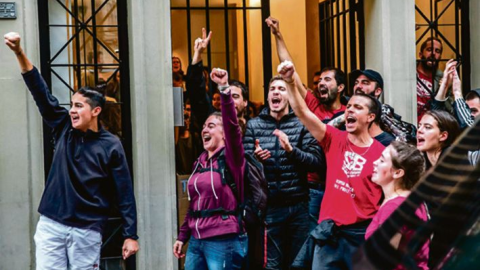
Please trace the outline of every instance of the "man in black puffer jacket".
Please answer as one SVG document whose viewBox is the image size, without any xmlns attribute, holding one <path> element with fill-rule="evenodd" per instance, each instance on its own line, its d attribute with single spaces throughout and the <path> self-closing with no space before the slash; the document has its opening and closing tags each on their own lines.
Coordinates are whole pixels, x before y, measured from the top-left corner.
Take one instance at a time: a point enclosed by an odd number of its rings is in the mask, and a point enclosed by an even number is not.
<svg viewBox="0 0 480 270">
<path fill-rule="evenodd" d="M 245 151 L 252 154 L 263 163 L 269 191 L 268 198 L 268 205 L 266 218 L 267 228 L 267 262 L 266 269 L 288 269 L 305 240 L 309 232 L 309 223 L 308 202 L 309 192 L 307 180 L 307 172 L 317 171 L 319 166 L 325 166 L 324 154 L 316 141 L 289 108 L 287 94 L 286 83 L 281 77 L 275 76 L 270 82 L 269 86 L 268 101 L 269 107 L 264 109 L 258 117 L 248 121 L 244 140 Z"/>
</svg>

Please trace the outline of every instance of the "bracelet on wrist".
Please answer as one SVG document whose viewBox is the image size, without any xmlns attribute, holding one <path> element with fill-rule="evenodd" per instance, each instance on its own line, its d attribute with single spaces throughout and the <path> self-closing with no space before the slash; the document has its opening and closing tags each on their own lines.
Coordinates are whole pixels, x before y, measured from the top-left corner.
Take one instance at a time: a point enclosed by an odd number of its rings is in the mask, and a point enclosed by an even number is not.
<svg viewBox="0 0 480 270">
<path fill-rule="evenodd" d="M 292 78 L 293 79 L 289 80 L 284 79 L 285 82 L 289 84 L 294 84 L 295 80 Z"/>
<path fill-rule="evenodd" d="M 229 88 L 229 85 L 227 84 L 222 86 L 218 85 L 217 89 L 221 92 L 222 92 Z"/>
</svg>

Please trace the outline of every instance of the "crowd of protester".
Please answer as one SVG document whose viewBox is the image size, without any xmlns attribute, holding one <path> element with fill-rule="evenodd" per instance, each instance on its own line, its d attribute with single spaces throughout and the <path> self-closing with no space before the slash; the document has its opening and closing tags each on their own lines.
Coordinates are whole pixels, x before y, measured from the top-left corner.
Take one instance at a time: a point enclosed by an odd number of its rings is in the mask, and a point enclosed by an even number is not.
<svg viewBox="0 0 480 270">
<path fill-rule="evenodd" d="M 184 126 L 178 129 L 176 137 L 176 157 L 177 173 L 189 175 L 186 188 L 190 204 L 172 251 L 177 258 L 186 257 L 185 269 L 352 269 L 352 255 L 363 242 L 372 235 L 405 200 L 425 172 L 435 166 L 465 128 L 471 127 L 480 114 L 480 89 L 469 91 L 464 99 L 455 59 L 449 60 L 443 72 L 438 69 L 442 54 L 442 41 L 431 36 L 421 44 L 417 69 L 417 123 L 408 123 L 395 113 L 393 107 L 380 101 L 386 89 L 381 73 L 371 69 L 355 70 L 348 75 L 353 87 L 351 97 L 347 96 L 346 74 L 338 67 L 324 67 L 313 75 L 313 89 L 308 89 L 301 80 L 280 29 L 279 21 L 270 17 L 265 21 L 275 40 L 279 61 L 278 74 L 270 79 L 265 108 L 250 107 L 247 85 L 230 77 L 227 71 L 215 67 L 211 72 L 203 65 L 202 56 L 213 36 L 202 28 L 202 36 L 195 40 L 193 56 L 185 75 L 180 58 L 172 57 L 173 85 L 183 89 L 185 103 L 184 112 Z M 50 93 L 38 71 L 28 60 L 20 46 L 20 36 L 14 32 L 5 35 L 5 43 L 16 55 L 25 80 L 46 123 L 56 130 L 56 150 L 52 169 L 39 210 L 42 215 L 36 232 L 37 264 L 57 268 L 49 258 L 53 256 L 46 246 L 57 236 L 48 230 L 61 228 L 66 230 L 82 228 L 72 241 L 82 244 L 82 234 L 92 234 L 86 246 L 79 245 L 71 249 L 72 255 L 61 255 L 61 264 L 69 263 L 73 266 L 81 261 L 75 252 L 86 252 L 89 262 L 98 265 L 101 234 L 108 210 L 102 214 L 89 210 L 89 203 L 101 210 L 118 203 L 124 222 L 124 238 L 123 257 L 127 258 L 138 251 L 135 201 L 124 153 L 114 127 L 115 119 L 100 118 L 100 112 L 110 115 L 106 102 L 116 103 L 120 101 L 119 72 L 114 73 L 111 82 L 102 89 L 81 88 L 72 96 L 72 109 L 68 113 Z M 434 269 L 446 255 L 435 243 L 444 237 L 434 233 L 419 249 L 414 258 L 419 269 Z M 252 210 L 251 193 L 256 191 L 248 178 L 251 177 L 249 155 L 255 159 L 262 171 L 258 179 L 264 180 L 267 199 L 264 208 Z M 89 163 L 88 169 L 78 168 L 68 151 L 83 148 L 83 155 L 103 155 L 101 161 Z M 81 180 L 82 169 L 93 178 L 103 178 L 117 192 L 118 202 L 97 190 L 105 191 L 104 182 L 93 185 Z M 389 242 L 397 249 L 405 248 L 414 230 L 404 226 Z M 428 221 L 430 211 L 435 211 L 439 206 L 429 202 L 416 209 L 415 214 L 420 220 Z M 254 235 L 247 226 L 246 210 L 256 212 L 261 220 Z M 480 162 L 479 147 L 465 150 L 465 158 L 474 167 Z M 77 194 L 71 183 L 78 181 L 79 186 L 101 198 L 99 202 L 89 202 L 85 194 Z M 80 202 L 67 201 L 66 196 L 57 196 L 58 190 L 65 191 Z M 68 208 L 62 212 L 51 207 L 60 201 Z M 262 243 L 260 254 L 252 252 L 252 244 Z M 109 149 L 99 154 L 95 151 L 98 143 Z M 96 242 L 93 250 L 86 247 L 91 242 Z M 80 213 L 84 219 L 69 217 Z M 60 242 L 58 248 L 71 248 Z M 106 170 L 120 171 L 111 175 Z"/>
<path fill-rule="evenodd" d="M 404 122 L 391 105 L 381 103 L 385 87 L 381 73 L 371 69 L 355 70 L 349 74 L 353 96 L 347 98 L 346 74 L 337 67 L 326 67 L 314 74 L 312 89 L 307 88 L 296 71 L 294 63 L 280 29 L 279 21 L 271 17 L 265 20 L 275 40 L 279 60 L 278 73 L 270 80 L 265 108 L 253 116 L 248 114 L 248 89 L 243 83 L 233 80 L 228 81 L 228 72 L 215 68 L 208 78 L 200 56 L 208 46 L 212 36 L 203 29 L 202 37 L 195 40 L 194 55 L 186 76 L 186 97 L 190 110 L 186 128 L 199 134 L 189 154 L 186 149 L 177 154 L 200 156 L 197 160 L 182 166 L 191 168 L 187 186 L 190 206 L 173 251 L 177 258 L 186 257 L 185 269 L 352 269 L 352 254 L 402 203 L 425 172 L 438 163 L 441 157 L 465 128 L 472 125 L 480 110 L 480 90 L 469 91 L 464 99 L 455 59 L 448 61 L 443 72 L 437 69 L 442 53 L 442 41 L 436 38 L 428 38 L 421 45 L 417 70 L 417 123 Z M 256 265 L 244 241 L 254 241 L 237 218 L 236 207 L 243 202 L 243 194 L 232 195 L 230 187 L 221 182 L 218 160 L 223 152 L 227 159 L 228 172 L 236 179 L 237 191 L 246 189 L 243 169 L 245 165 L 244 153 L 253 155 L 263 166 L 268 192 L 263 234 L 266 240 L 263 249 L 263 265 Z M 434 242 L 441 236 L 433 235 L 431 242 L 427 241 L 414 257 L 419 269 L 429 269 L 442 260 L 442 254 L 435 251 Z M 396 248 L 405 248 L 413 231 L 405 226 L 390 242 Z M 419 219 L 426 221 L 429 215 L 437 206 L 424 204 L 415 211 Z M 473 166 L 479 162 L 479 149 L 470 149 L 465 155 Z M 181 249 L 187 242 L 191 243 L 186 251 Z M 201 154 L 194 151 L 203 147 Z"/>
</svg>

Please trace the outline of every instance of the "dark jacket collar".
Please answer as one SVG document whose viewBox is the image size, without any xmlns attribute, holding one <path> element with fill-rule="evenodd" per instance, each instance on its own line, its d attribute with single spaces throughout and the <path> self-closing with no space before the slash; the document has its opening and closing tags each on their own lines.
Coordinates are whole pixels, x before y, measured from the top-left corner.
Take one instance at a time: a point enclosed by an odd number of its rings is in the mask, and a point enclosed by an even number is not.
<svg viewBox="0 0 480 270">
<path fill-rule="evenodd" d="M 268 106 L 267 106 L 260 112 L 259 117 L 260 117 L 264 119 L 269 118 L 274 119 L 270 114 L 270 110 Z M 284 118 L 289 117 L 287 118 L 295 117 L 295 115 L 292 109 L 293 108 L 289 108 L 289 110 L 288 114 L 284 115 L 280 120 L 281 122 Z"/>
<path fill-rule="evenodd" d="M 96 132 L 92 130 L 88 129 L 86 132 L 73 128 L 73 126 L 70 132 L 75 136 L 87 138 L 98 138 L 104 132 L 105 132 L 104 128 L 101 126 L 100 125 L 98 132 Z"/>
</svg>

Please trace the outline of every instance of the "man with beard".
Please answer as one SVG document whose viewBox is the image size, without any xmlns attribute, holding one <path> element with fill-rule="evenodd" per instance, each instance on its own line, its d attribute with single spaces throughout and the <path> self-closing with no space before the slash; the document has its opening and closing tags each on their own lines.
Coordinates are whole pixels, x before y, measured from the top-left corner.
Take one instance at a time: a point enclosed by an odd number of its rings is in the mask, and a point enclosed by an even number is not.
<svg viewBox="0 0 480 270">
<path fill-rule="evenodd" d="M 422 43 L 419 54 L 419 58 L 421 59 L 417 65 L 417 119 L 419 122 L 425 112 L 430 109 L 430 103 L 438 90 L 440 81 L 444 74 L 438 69 L 438 62 L 441 58 L 443 47 L 441 40 L 435 37 L 429 37 Z"/>
<path fill-rule="evenodd" d="M 259 116 L 248 121 L 244 141 L 245 152 L 253 154 L 264 166 L 265 176 L 268 182 L 268 203 L 265 221 L 267 226 L 267 264 L 265 269 L 290 269 L 290 265 L 306 239 L 310 230 L 309 225 L 307 172 L 316 170 L 324 160 L 321 149 L 316 141 L 298 119 L 289 107 L 285 80 L 277 76 L 271 79 L 269 86 L 268 99 L 268 107 L 263 110 Z"/>
<path fill-rule="evenodd" d="M 383 79 L 381 75 L 377 72 L 373 70 L 368 69 L 364 70 L 356 70 L 351 73 L 350 76 L 351 81 L 354 81 L 354 85 L 353 89 L 355 94 L 366 94 L 372 96 L 376 98 L 379 104 L 377 105 L 381 106 L 381 104 L 378 100 L 383 92 Z M 387 146 L 396 138 L 391 134 L 384 131 L 380 126 L 380 116 L 377 116 L 369 129 L 370 136 L 375 139 L 381 143 L 385 146 Z"/>
<path fill-rule="evenodd" d="M 298 74 L 295 72 L 294 76 L 299 92 L 306 102 L 308 107 L 319 119 L 325 123 L 341 114 L 345 111 L 345 106 L 341 102 L 341 97 L 345 87 L 345 76 L 344 72 L 337 68 L 331 67 L 321 69 L 317 87 L 312 90 L 318 91 L 316 95 L 308 91 L 303 85 Z M 279 22 L 276 18 L 268 17 L 266 22 L 276 40 L 277 53 L 280 61 L 292 61 L 292 57 L 288 51 L 287 47 L 279 28 Z"/>
</svg>

